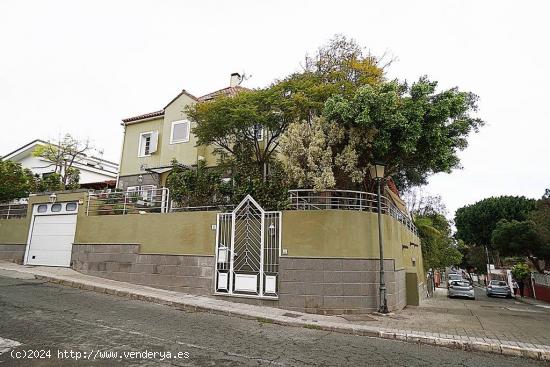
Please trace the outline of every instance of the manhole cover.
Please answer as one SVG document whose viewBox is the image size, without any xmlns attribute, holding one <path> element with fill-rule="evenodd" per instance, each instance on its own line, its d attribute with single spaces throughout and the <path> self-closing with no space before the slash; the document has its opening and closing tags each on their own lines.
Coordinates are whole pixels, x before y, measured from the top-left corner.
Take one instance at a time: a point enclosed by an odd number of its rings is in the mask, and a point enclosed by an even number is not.
<svg viewBox="0 0 550 367">
<path fill-rule="evenodd" d="M 294 313 L 285 313 L 281 315 L 287 317 L 296 318 L 301 317 L 302 315 Z"/>
</svg>

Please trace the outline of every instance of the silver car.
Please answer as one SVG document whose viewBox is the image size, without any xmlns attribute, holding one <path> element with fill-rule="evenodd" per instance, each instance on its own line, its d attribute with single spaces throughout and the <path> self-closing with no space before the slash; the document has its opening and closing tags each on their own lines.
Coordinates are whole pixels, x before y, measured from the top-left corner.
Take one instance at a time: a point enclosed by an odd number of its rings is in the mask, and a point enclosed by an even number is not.
<svg viewBox="0 0 550 367">
<path fill-rule="evenodd" d="M 471 299 L 475 299 L 474 287 L 470 283 L 469 281 L 465 280 L 451 280 L 449 285 L 448 292 L 448 298 L 457 297 L 466 297 Z"/>
<path fill-rule="evenodd" d="M 512 295 L 511 289 L 509 286 L 506 281 L 493 280 L 492 279 L 486 289 L 486 293 L 488 297 L 495 296 L 504 296 L 511 299 Z"/>
<path fill-rule="evenodd" d="M 455 273 L 450 273 L 448 276 L 447 284 L 447 288 L 449 288 L 451 284 L 452 281 L 457 281 L 464 280 L 464 279 L 461 274 Z"/>
</svg>

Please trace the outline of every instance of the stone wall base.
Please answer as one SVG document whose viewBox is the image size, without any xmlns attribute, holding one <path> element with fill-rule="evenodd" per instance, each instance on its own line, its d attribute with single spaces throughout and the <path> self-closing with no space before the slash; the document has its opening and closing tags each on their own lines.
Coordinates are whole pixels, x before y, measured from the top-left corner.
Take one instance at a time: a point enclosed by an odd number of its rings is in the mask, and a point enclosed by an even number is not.
<svg viewBox="0 0 550 367">
<path fill-rule="evenodd" d="M 377 312 L 379 305 L 379 260 L 373 259 L 349 259 L 327 258 L 321 259 L 280 257 L 279 297 L 278 307 L 302 312 L 326 314 L 355 314 Z M 405 270 L 395 270 L 394 260 L 384 260 L 388 307 L 390 311 L 402 309 L 406 304 Z"/>
<path fill-rule="evenodd" d="M 214 295 L 213 282 L 215 267 L 215 258 L 211 256 L 148 254 L 139 254 L 139 245 L 73 245 L 71 267 L 79 272 L 100 277 L 191 294 L 206 295 L 234 302 L 277 307 L 294 311 L 332 315 L 341 314 L 355 314 L 377 312 L 379 305 L 379 261 L 375 259 L 357 259 L 281 257 L 279 275 L 279 300 L 258 299 L 235 296 L 226 296 Z M 392 311 L 402 309 L 407 303 L 406 278 L 404 269 L 395 269 L 394 260 L 384 260 L 388 308 Z"/>
<path fill-rule="evenodd" d="M 23 264 L 24 257 L 26 245 L 22 244 L 12 245 L 8 245 L 0 244 L 0 260 L 12 262 L 19 264 Z"/>
<path fill-rule="evenodd" d="M 180 292 L 201 295 L 212 295 L 212 282 L 215 258 L 211 256 L 179 255 L 155 254 L 139 254 L 139 245 L 88 245 L 73 245 L 71 267 L 82 273 L 105 278 Z"/>
</svg>

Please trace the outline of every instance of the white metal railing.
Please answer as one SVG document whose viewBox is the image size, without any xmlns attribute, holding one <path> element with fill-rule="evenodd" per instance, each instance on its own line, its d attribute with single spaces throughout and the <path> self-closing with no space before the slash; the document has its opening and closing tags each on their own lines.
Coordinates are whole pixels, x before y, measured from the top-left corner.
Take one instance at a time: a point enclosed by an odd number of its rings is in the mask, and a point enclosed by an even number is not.
<svg viewBox="0 0 550 367">
<path fill-rule="evenodd" d="M 27 216 L 27 212 L 28 204 L 24 203 L 0 203 L 0 219 L 8 219 L 23 218 Z"/>
<path fill-rule="evenodd" d="M 297 189 L 293 190 L 289 190 L 289 208 L 292 210 L 325 210 L 329 209 L 338 210 L 351 210 L 377 212 L 378 208 L 377 194 L 359 191 L 345 190 L 327 190 L 318 192 L 312 189 Z M 410 216 L 404 213 L 393 204 L 387 197 L 381 196 L 381 212 L 391 216 L 400 222 L 416 235 L 417 230 Z"/>
<path fill-rule="evenodd" d="M 166 213 L 170 211 L 170 194 L 168 188 L 150 188 L 137 190 L 106 192 L 89 192 L 86 209 L 86 215 L 90 216 L 97 215 L 118 215 L 133 214 L 156 213 Z"/>
<path fill-rule="evenodd" d="M 176 212 L 199 211 L 216 211 L 227 212 L 231 211 L 236 207 L 233 205 L 220 205 L 198 206 L 179 206 L 179 204 L 172 200 L 170 207 L 170 212 Z"/>
</svg>

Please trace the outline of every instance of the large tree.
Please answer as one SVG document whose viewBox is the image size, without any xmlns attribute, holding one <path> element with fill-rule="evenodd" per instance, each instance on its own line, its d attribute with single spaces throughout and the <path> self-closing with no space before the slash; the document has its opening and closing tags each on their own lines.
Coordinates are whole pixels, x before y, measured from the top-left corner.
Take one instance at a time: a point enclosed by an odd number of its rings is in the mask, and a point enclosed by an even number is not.
<svg viewBox="0 0 550 367">
<path fill-rule="evenodd" d="M 394 81 L 360 87 L 353 96 L 336 95 L 327 100 L 324 110 L 325 117 L 343 129 L 343 134 L 333 147 L 337 170 L 344 171 L 354 184 L 371 186 L 364 180 L 368 179 L 368 167 L 375 162 L 382 162 L 386 164 L 386 175 L 392 177 L 400 189 L 425 184 L 429 175 L 440 172 L 448 172 L 461 166 L 457 153 L 466 147 L 468 135 L 483 125 L 483 121 L 473 116 L 476 107 L 477 95 L 454 88 L 437 92 L 437 83 L 423 77 L 411 85 Z"/>
<path fill-rule="evenodd" d="M 535 209 L 535 200 L 524 197 L 512 196 L 500 196 L 487 198 L 470 205 L 458 209 L 455 214 L 456 237 L 471 245 L 486 246 L 491 246 L 492 242 L 492 234 L 495 229 L 498 222 L 504 219 L 510 221 L 514 220 L 519 221 L 527 220 L 531 211 Z"/>
<path fill-rule="evenodd" d="M 35 187 L 35 179 L 31 171 L 27 169 L 23 169 L 20 163 L 16 163 L 8 160 L 4 161 L 0 160 L 0 202 L 9 201 L 13 199 L 28 197 L 29 193 L 33 191 Z"/>
<path fill-rule="evenodd" d="M 326 100 L 336 93 L 351 95 L 360 86 L 379 83 L 383 80 L 384 70 L 388 63 L 366 52 L 354 41 L 341 36 L 336 36 L 312 56 L 306 56 L 302 70 L 280 80 L 265 88 L 253 90 L 242 90 L 236 95 L 227 96 L 221 95 L 213 100 L 191 106 L 186 111 L 191 120 L 197 123 L 192 132 L 197 136 L 199 145 L 214 145 L 221 160 L 228 159 L 238 160 L 252 158 L 265 180 L 269 166 L 275 158 L 282 134 L 287 130 L 290 123 L 303 120 L 310 121 L 312 117 L 320 115 Z M 262 140 L 258 139 L 259 131 L 263 131 Z"/>
<path fill-rule="evenodd" d="M 550 243 L 545 243 L 537 232 L 534 221 L 529 220 L 521 221 L 501 219 L 497 224 L 492 233 L 492 241 L 494 248 L 498 250 L 500 255 L 507 256 L 525 256 L 541 274 L 544 270 L 539 260 L 544 260 L 546 264 L 549 264 L 550 256 Z"/>
</svg>

